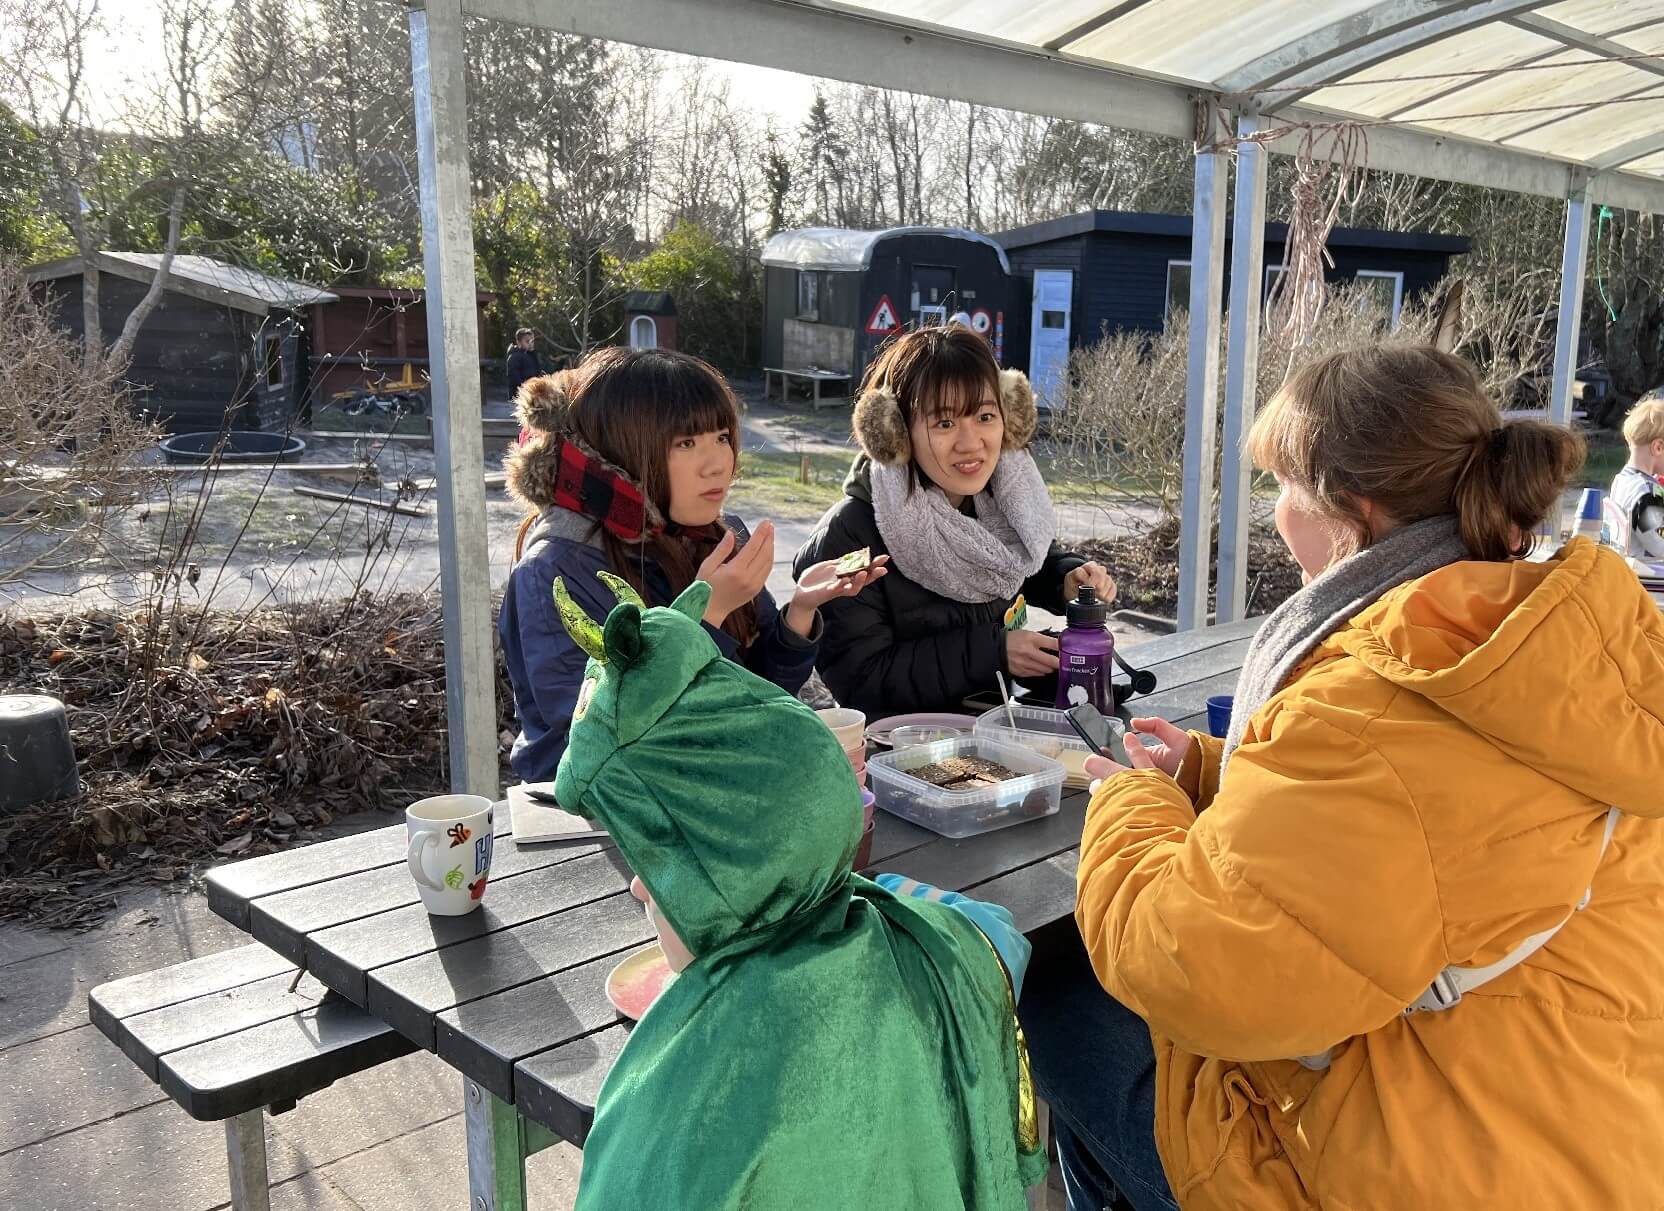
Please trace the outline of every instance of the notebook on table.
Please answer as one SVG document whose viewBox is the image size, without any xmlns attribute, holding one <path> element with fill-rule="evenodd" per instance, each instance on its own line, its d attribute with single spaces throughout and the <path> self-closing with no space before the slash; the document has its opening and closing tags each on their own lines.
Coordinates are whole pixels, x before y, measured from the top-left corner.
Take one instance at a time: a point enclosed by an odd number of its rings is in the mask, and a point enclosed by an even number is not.
<svg viewBox="0 0 1664 1211">
<path fill-rule="evenodd" d="M 511 785 L 507 791 L 510 810 L 512 835 L 517 844 L 583 840 L 606 837 L 606 832 L 591 821 L 555 806 L 552 782 Z"/>
</svg>

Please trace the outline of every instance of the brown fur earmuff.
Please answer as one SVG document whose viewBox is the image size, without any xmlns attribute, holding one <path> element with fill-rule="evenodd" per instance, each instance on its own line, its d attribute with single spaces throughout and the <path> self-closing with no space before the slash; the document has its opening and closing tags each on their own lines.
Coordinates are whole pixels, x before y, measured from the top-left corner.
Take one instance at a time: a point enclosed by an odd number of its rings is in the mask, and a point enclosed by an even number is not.
<svg viewBox="0 0 1664 1211">
<path fill-rule="evenodd" d="M 886 384 L 864 390 L 856 403 L 852 419 L 853 432 L 862 449 L 872 461 L 885 465 L 905 465 L 912 457 L 909 429 L 896 396 Z M 1004 424 L 1003 449 L 1014 451 L 1028 449 L 1039 426 L 1035 395 L 1027 376 L 1018 370 L 1008 369 L 999 374 L 1000 401 Z"/>
<path fill-rule="evenodd" d="M 1031 444 L 1038 427 L 1038 416 L 1034 391 L 1026 375 L 1019 370 L 1007 369 L 1000 372 L 1000 392 L 1004 426 L 1003 448 L 1007 450 L 1024 450 Z"/>
<path fill-rule="evenodd" d="M 559 471 L 559 435 L 569 430 L 570 398 L 567 389 L 567 371 L 528 379 L 519 389 L 514 400 L 516 419 L 525 431 L 524 440 L 510 444 L 505 454 L 506 489 L 511 498 L 534 515 L 554 502 Z"/>
<path fill-rule="evenodd" d="M 905 465 L 912 458 L 909 432 L 896 396 L 887 384 L 865 390 L 856 402 L 852 418 L 853 432 L 862 449 L 872 461 L 884 465 Z"/>
<path fill-rule="evenodd" d="M 515 399 L 515 415 L 522 427 L 540 433 L 557 433 L 566 430 L 570 404 L 566 383 L 566 371 L 528 379 L 519 389 Z"/>
</svg>

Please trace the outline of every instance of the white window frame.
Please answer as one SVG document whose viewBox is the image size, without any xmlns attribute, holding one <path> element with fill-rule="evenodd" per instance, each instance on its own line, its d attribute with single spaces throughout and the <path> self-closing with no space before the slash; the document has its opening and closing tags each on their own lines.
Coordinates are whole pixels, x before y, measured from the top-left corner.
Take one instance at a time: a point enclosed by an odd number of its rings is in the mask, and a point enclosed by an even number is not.
<svg viewBox="0 0 1664 1211">
<path fill-rule="evenodd" d="M 794 313 L 796 318 L 810 322 L 819 322 L 819 272 L 811 270 L 798 270 L 796 289 L 796 305 Z M 806 295 L 809 305 L 805 306 Z"/>
<path fill-rule="evenodd" d="M 1173 309 L 1173 271 L 1175 267 L 1184 267 L 1188 272 L 1192 267 L 1192 261 L 1188 259 L 1168 259 L 1167 264 L 1164 295 L 1164 319 Z M 1189 286 L 1184 290 L 1185 306 L 1188 310 Z"/>
<path fill-rule="evenodd" d="M 1394 283 L 1393 299 L 1391 311 L 1391 325 L 1394 329 L 1399 325 L 1404 291 L 1404 271 L 1392 271 L 1361 269 L 1355 273 L 1355 281 L 1367 278 L 1381 278 L 1392 279 Z"/>
<path fill-rule="evenodd" d="M 283 334 L 276 332 L 262 332 L 259 336 L 259 371 L 263 387 L 268 390 L 283 390 L 288 386 L 286 361 L 283 356 Z M 271 373 L 274 366 L 277 370 L 277 382 L 272 382 Z"/>
<path fill-rule="evenodd" d="M 631 348 L 644 349 L 658 348 L 658 342 L 656 322 L 650 315 L 637 315 L 631 320 L 629 344 Z M 637 341 L 637 332 L 644 324 L 648 343 L 642 344 Z"/>
</svg>

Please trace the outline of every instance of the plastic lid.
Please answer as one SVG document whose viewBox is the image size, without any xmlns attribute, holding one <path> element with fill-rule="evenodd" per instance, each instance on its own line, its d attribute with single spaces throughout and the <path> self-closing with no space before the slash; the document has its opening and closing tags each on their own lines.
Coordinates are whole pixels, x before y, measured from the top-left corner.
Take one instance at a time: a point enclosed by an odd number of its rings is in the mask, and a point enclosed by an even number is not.
<svg viewBox="0 0 1664 1211">
<path fill-rule="evenodd" d="M 1095 591 L 1090 585 L 1082 585 L 1078 591 L 1077 597 L 1066 605 L 1067 626 L 1081 628 L 1103 628 L 1107 622 L 1107 604 L 1097 598 Z"/>
</svg>

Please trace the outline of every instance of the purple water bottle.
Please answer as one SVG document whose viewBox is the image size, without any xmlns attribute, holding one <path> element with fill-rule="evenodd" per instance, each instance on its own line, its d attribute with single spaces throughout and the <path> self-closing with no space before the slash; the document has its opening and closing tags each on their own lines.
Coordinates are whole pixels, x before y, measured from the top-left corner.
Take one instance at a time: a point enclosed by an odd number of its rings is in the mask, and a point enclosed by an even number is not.
<svg viewBox="0 0 1664 1211">
<path fill-rule="evenodd" d="M 1107 604 L 1100 600 L 1091 586 L 1081 586 L 1077 595 L 1066 607 L 1067 627 L 1061 637 L 1059 647 L 1060 668 L 1057 682 L 1056 706 L 1060 709 L 1089 702 L 1105 715 L 1113 713 L 1111 679 L 1114 639 L 1107 627 Z"/>
</svg>

